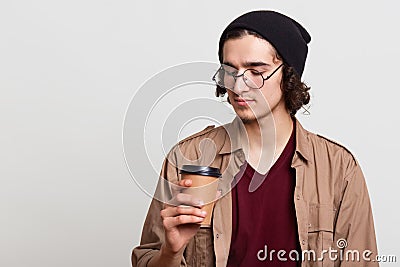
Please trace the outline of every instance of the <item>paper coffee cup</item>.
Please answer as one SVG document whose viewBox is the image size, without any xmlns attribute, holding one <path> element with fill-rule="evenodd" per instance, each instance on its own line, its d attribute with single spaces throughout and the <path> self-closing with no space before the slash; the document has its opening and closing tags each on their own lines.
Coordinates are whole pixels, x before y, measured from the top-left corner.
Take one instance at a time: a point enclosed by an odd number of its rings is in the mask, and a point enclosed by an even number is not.
<svg viewBox="0 0 400 267">
<path fill-rule="evenodd" d="M 219 168 L 215 168 L 206 166 L 188 165 L 183 165 L 180 172 L 182 176 L 182 179 L 192 179 L 192 186 L 184 189 L 183 193 L 189 194 L 205 202 L 205 204 L 202 209 L 207 212 L 207 214 L 203 221 L 204 222 L 199 223 L 203 226 L 210 226 L 212 217 L 213 210 L 217 194 L 217 190 L 219 181 L 221 174 Z"/>
</svg>

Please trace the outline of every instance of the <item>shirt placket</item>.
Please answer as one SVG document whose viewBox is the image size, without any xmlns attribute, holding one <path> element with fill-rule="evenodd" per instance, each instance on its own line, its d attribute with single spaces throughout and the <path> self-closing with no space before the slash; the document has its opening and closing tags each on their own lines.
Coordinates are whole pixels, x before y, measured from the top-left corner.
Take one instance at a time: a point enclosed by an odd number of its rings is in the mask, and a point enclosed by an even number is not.
<svg viewBox="0 0 400 267">
<path fill-rule="evenodd" d="M 298 231 L 299 240 L 300 246 L 302 251 L 308 249 L 308 207 L 306 202 L 303 196 L 303 188 L 305 172 L 304 164 L 299 157 L 295 154 L 292 166 L 296 171 L 296 184 L 294 192 L 294 200 L 296 215 Z M 301 266 L 305 266 L 306 262 L 302 262 Z"/>
<path fill-rule="evenodd" d="M 216 267 L 225 267 L 228 259 L 231 239 L 232 229 L 232 204 L 231 193 L 229 189 L 229 192 L 221 192 L 225 196 L 218 201 L 215 206 L 214 211 L 213 225 L 214 245 L 215 254 L 216 262 Z M 234 176 L 239 172 L 240 166 L 245 162 L 245 158 L 242 148 L 232 153 L 224 156 L 229 157 L 229 162 L 224 174 L 230 177 L 232 182 Z"/>
</svg>

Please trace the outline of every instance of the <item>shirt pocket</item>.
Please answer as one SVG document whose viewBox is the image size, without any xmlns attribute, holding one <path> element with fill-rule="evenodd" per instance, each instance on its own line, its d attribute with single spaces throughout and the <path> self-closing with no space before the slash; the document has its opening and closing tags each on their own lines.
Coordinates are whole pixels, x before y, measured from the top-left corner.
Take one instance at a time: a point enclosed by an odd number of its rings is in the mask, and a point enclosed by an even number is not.
<svg viewBox="0 0 400 267">
<path fill-rule="evenodd" d="M 213 245 L 213 237 L 212 228 L 200 228 L 196 234 L 191 240 L 188 244 L 185 250 L 185 257 L 186 263 L 188 267 L 215 267 L 215 259 Z"/>
<path fill-rule="evenodd" d="M 308 230 L 308 247 L 310 258 L 307 253 L 304 256 L 304 261 L 310 263 L 304 266 L 321 267 L 329 267 L 334 266 L 333 261 L 329 259 L 329 251 L 333 248 L 334 228 L 334 208 L 332 204 L 310 204 L 309 207 Z"/>
</svg>

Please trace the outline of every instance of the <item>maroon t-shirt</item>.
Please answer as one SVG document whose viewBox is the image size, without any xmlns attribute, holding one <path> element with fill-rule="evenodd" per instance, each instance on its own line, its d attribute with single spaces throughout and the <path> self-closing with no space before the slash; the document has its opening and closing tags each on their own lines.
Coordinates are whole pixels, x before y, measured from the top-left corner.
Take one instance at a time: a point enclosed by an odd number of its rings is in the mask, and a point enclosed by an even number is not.
<svg viewBox="0 0 400 267">
<path fill-rule="evenodd" d="M 295 170 L 291 167 L 291 163 L 295 149 L 295 127 L 294 127 L 290 138 L 279 158 L 271 168 L 262 184 L 253 192 L 249 192 L 249 186 L 251 179 L 263 179 L 263 175 L 256 172 L 246 161 L 241 167 L 234 179 L 240 179 L 238 183 L 232 190 L 232 232 L 230 252 L 227 266 L 232 267 L 239 266 L 243 267 L 270 266 L 278 266 L 293 267 L 297 266 L 298 262 L 291 260 L 297 257 L 296 252 L 301 256 L 301 252 L 298 239 L 298 234 L 295 210 L 294 206 Z M 285 254 L 280 254 L 281 261 L 278 257 L 278 250 L 285 250 Z M 276 251 L 271 254 L 272 249 Z"/>
</svg>

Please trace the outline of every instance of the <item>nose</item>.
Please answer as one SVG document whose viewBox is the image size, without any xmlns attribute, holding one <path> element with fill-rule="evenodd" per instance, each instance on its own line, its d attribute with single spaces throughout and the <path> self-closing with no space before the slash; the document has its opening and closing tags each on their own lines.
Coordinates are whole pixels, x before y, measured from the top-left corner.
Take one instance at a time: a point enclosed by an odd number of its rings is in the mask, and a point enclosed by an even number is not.
<svg viewBox="0 0 400 267">
<path fill-rule="evenodd" d="M 242 95 L 242 93 L 250 90 L 250 89 L 246 84 L 243 79 L 244 76 L 243 75 L 241 76 L 236 78 L 236 80 L 232 91 L 238 95 Z"/>
</svg>

